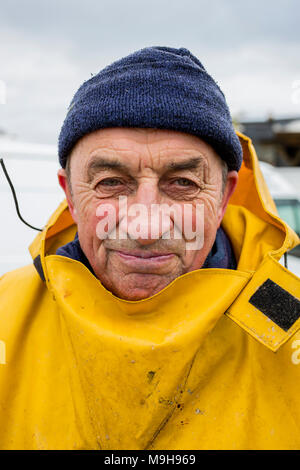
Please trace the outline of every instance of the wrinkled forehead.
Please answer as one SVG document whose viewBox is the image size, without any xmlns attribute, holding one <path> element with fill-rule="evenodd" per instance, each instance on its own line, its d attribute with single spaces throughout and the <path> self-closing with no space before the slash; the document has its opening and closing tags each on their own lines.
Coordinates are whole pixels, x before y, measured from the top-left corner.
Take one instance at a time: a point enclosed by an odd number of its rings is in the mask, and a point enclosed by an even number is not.
<svg viewBox="0 0 300 470">
<path fill-rule="evenodd" d="M 116 168 L 138 172 L 148 168 L 158 172 L 174 168 L 176 166 L 181 165 L 183 169 L 194 168 L 204 166 L 220 165 L 221 159 L 210 145 L 196 136 L 175 131 L 156 129 L 118 128 L 100 129 L 81 138 L 74 148 L 70 157 L 72 168 L 84 173 L 91 173 L 97 169 L 111 166 Z"/>
</svg>

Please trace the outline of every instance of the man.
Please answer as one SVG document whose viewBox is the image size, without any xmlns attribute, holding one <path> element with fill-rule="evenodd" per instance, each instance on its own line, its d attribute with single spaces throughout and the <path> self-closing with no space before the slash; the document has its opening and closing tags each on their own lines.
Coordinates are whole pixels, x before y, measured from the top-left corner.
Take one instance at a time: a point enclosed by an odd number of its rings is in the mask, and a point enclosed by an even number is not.
<svg viewBox="0 0 300 470">
<path fill-rule="evenodd" d="M 35 264 L 4 275 L 0 283 L 1 304 L 0 335 L 4 353 L 0 373 L 0 441 L 3 449 L 294 449 L 300 446 L 299 422 L 300 322 L 300 280 L 278 262 L 284 253 L 298 243 L 298 237 L 278 216 L 262 177 L 251 141 L 234 131 L 224 95 L 199 61 L 188 50 L 154 47 L 141 50 L 110 65 L 82 85 L 73 98 L 60 134 L 59 155 L 61 166 L 57 177 L 67 197 L 29 248 Z"/>
</svg>

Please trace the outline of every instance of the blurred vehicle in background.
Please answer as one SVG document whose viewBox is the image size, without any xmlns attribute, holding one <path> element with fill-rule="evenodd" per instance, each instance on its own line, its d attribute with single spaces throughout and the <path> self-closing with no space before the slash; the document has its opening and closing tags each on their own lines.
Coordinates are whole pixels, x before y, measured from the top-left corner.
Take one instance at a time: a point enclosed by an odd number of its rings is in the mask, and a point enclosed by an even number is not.
<svg viewBox="0 0 300 470">
<path fill-rule="evenodd" d="M 276 169 L 279 175 L 283 176 L 285 179 L 291 183 L 294 189 L 298 195 L 299 198 L 300 196 L 300 166 L 296 166 L 298 167 L 277 167 Z"/>
<path fill-rule="evenodd" d="M 298 180 L 294 177 L 288 177 L 293 171 L 296 176 L 300 169 L 300 168 L 292 168 L 290 167 L 286 169 L 282 167 L 277 168 L 265 162 L 260 162 L 260 167 L 266 182 L 277 208 L 279 215 L 298 235 L 300 238 L 300 191 L 299 186 L 294 183 Z M 300 277 L 300 244 L 288 253 L 288 269 Z"/>
</svg>

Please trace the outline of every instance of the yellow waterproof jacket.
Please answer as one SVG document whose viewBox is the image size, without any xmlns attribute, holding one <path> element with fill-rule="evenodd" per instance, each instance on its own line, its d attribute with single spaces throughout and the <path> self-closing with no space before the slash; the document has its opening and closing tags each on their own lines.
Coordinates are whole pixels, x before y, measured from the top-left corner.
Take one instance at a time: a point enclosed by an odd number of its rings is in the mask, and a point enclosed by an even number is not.
<svg viewBox="0 0 300 470">
<path fill-rule="evenodd" d="M 248 138 L 240 134 L 244 158 L 237 189 L 230 202 L 222 226 L 230 237 L 238 264 L 237 270 L 215 269 L 201 269 L 181 276 L 156 295 L 140 301 L 123 301 L 108 292 L 86 267 L 78 261 L 55 255 L 57 248 L 73 239 L 76 229 L 64 201 L 53 214 L 44 230 L 35 238 L 30 250 L 41 277 L 33 264 L 6 274 L 0 279 L 0 449 L 300 449 L 300 279 L 279 264 L 283 254 L 298 243 L 298 237 L 277 215 L 275 207 L 261 174 L 253 146 Z"/>
</svg>

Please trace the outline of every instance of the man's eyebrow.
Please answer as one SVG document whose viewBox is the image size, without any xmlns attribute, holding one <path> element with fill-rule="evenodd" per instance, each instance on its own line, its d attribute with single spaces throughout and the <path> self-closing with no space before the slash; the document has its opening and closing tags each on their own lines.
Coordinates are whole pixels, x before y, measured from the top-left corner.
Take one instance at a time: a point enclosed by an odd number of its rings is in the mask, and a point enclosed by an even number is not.
<svg viewBox="0 0 300 470">
<path fill-rule="evenodd" d="M 190 169 L 197 169 L 200 165 L 204 163 L 205 159 L 202 157 L 195 157 L 190 159 L 182 161 L 169 163 L 167 166 L 167 169 L 170 170 L 174 171 Z"/>
<path fill-rule="evenodd" d="M 104 157 L 94 157 L 88 165 L 87 170 L 87 176 L 88 182 L 91 182 L 93 178 L 99 171 L 103 170 L 107 170 L 116 169 L 125 173 L 129 174 L 130 170 L 128 166 L 118 160 L 114 159 L 108 159 Z M 166 166 L 167 171 L 191 170 L 199 168 L 199 167 L 206 160 L 202 157 L 194 157 L 187 160 L 175 162 L 168 163 Z"/>
<path fill-rule="evenodd" d="M 91 182 L 93 178 L 99 171 L 103 170 L 107 170 L 116 169 L 124 172 L 129 173 L 129 168 L 124 164 L 117 160 L 108 159 L 103 157 L 97 157 L 92 159 L 88 165 L 87 170 L 87 177 L 89 182 Z"/>
</svg>

